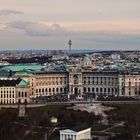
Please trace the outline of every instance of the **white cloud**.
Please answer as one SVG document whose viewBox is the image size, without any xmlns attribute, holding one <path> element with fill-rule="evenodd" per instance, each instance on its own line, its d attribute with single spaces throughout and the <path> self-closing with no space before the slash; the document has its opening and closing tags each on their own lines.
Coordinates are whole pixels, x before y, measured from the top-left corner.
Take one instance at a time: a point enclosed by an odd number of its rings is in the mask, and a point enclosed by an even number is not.
<svg viewBox="0 0 140 140">
<path fill-rule="evenodd" d="M 65 34 L 67 33 L 66 29 L 62 27 L 58 24 L 53 24 L 48 26 L 44 24 L 41 23 L 31 22 L 15 21 L 17 22 L 13 22 L 9 24 L 10 27 L 18 29 L 25 31 L 25 34 L 31 36 L 44 36 L 59 35 Z"/>
<path fill-rule="evenodd" d="M 24 14 L 20 11 L 10 10 L 0 10 L 0 16 L 4 16 L 13 15 L 19 15 Z"/>
</svg>

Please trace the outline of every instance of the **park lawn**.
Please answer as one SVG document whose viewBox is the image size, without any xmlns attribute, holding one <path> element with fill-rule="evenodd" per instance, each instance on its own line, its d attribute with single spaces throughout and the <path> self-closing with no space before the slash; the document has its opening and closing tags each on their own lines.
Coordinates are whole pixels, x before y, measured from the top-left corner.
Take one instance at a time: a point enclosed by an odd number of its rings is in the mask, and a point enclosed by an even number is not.
<svg viewBox="0 0 140 140">
<path fill-rule="evenodd" d="M 53 105 L 48 105 L 34 108 L 27 108 L 28 111 L 34 111 L 35 109 L 36 112 L 41 111 L 41 112 L 48 111 L 46 112 L 56 113 L 64 110 L 72 104 L 51 104 Z"/>
<path fill-rule="evenodd" d="M 106 129 L 112 127 L 112 125 L 107 125 L 97 124 L 99 125 L 94 125 L 92 128 L 93 133 L 95 131 L 101 131 Z"/>
<path fill-rule="evenodd" d="M 123 127 L 116 127 L 112 129 L 111 129 L 108 131 L 106 132 L 109 132 L 121 134 L 125 133 L 125 128 Z"/>
</svg>

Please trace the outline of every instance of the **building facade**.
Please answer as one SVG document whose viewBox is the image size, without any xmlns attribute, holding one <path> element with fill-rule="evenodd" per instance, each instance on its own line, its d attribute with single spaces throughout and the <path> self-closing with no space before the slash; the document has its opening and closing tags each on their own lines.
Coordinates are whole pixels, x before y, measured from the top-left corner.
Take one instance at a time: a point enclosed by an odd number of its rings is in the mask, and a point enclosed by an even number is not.
<svg viewBox="0 0 140 140">
<path fill-rule="evenodd" d="M 82 67 L 78 66 L 70 66 L 67 72 L 42 72 L 40 71 L 29 75 L 24 73 L 24 75 L 15 75 L 14 77 L 10 78 L 0 78 L 0 103 L 3 104 L 23 103 L 25 102 L 29 103 L 31 102 L 33 98 L 40 97 L 57 95 L 62 94 L 76 95 L 76 96 L 80 95 L 84 95 L 91 94 L 95 96 L 110 96 L 108 95 L 117 96 L 140 96 L 140 74 L 127 73 L 121 73 L 117 71 L 83 71 Z"/>
<path fill-rule="evenodd" d="M 26 84 L 25 86 L 25 80 L 23 80 L 19 78 L 1 78 L 0 81 L 0 104 L 9 104 L 22 103 L 26 103 L 24 102 L 30 103 L 30 89 L 29 85 Z"/>
<path fill-rule="evenodd" d="M 70 129 L 60 130 L 60 140 L 91 140 L 91 128 L 87 128 L 83 129 Z"/>
</svg>

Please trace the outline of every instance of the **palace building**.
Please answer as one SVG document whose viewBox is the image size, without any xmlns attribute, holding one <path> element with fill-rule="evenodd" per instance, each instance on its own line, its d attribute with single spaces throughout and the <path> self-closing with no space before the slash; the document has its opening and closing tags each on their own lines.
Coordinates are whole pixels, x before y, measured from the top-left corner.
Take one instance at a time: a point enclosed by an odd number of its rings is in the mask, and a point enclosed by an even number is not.
<svg viewBox="0 0 140 140">
<path fill-rule="evenodd" d="M 68 66 L 68 67 L 67 71 L 61 72 L 57 71 L 53 72 L 49 72 L 43 71 L 38 69 L 33 71 L 25 70 L 17 71 L 13 72 L 13 75 L 11 75 L 5 78 L 6 77 L 1 77 L 0 80 L 0 104 L 12 104 L 21 102 L 22 103 L 26 102 L 28 103 L 32 102 L 32 99 L 38 97 L 50 96 L 62 94 L 71 95 L 84 95 L 91 94 L 95 96 L 100 96 L 98 95 L 106 96 L 110 95 L 117 96 L 137 96 L 137 98 L 140 94 L 140 74 L 136 73 L 128 73 L 116 71 L 86 71 L 79 65 L 75 65 L 73 66 Z"/>
</svg>

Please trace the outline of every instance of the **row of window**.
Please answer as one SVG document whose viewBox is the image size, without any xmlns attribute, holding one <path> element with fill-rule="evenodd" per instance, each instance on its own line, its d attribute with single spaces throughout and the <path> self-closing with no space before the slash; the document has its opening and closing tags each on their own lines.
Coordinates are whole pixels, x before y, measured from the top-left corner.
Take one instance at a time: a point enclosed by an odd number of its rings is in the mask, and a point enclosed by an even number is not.
<svg viewBox="0 0 140 140">
<path fill-rule="evenodd" d="M 54 92 L 58 92 L 56 93 L 62 92 L 66 92 L 67 91 L 65 86 L 64 88 L 60 87 L 62 88 L 48 88 L 36 89 L 36 93 L 41 93 Z"/>
<path fill-rule="evenodd" d="M 52 81 L 56 80 L 57 81 L 62 80 L 60 81 L 65 80 L 66 80 L 66 77 L 43 77 L 39 78 L 36 78 L 36 80 L 40 80 L 38 81 L 43 80 L 48 81 L 46 80 L 51 81 L 52 79 Z"/>
<path fill-rule="evenodd" d="M 126 82 L 126 86 L 128 83 L 128 86 L 140 86 L 140 82 L 128 82 L 127 84 Z"/>
<path fill-rule="evenodd" d="M 10 91 L 6 90 L 8 91 L 2 90 L 1 89 L 0 93 L 15 93 L 14 89 L 13 91 L 9 90 Z"/>
<path fill-rule="evenodd" d="M 140 91 L 135 91 L 134 94 L 136 95 L 140 95 Z M 129 95 L 133 95 L 133 92 L 129 91 Z"/>
<path fill-rule="evenodd" d="M 0 90 L 14 90 L 16 88 L 11 88 L 7 87 L 9 88 L 0 88 Z"/>
<path fill-rule="evenodd" d="M 15 103 L 15 100 L 13 99 L 1 99 L 0 102 L 0 104 L 10 104 Z"/>
<path fill-rule="evenodd" d="M 100 82 L 102 81 L 98 82 L 100 81 L 93 82 L 95 81 L 84 81 L 83 83 L 86 85 L 115 85 L 119 84 L 115 82 L 116 83 L 108 81 Z"/>
<path fill-rule="evenodd" d="M 65 81 L 49 81 L 47 82 L 40 82 L 36 83 L 37 86 L 41 86 L 50 85 L 60 85 L 68 83 Z"/>
<path fill-rule="evenodd" d="M 0 97 L 3 98 L 15 98 L 15 94 L 1 94 Z"/>
<path fill-rule="evenodd" d="M 27 97 L 27 92 L 18 92 L 18 97 Z"/>
<path fill-rule="evenodd" d="M 93 92 L 93 93 L 96 92 L 98 93 L 99 91 L 100 93 L 104 92 L 107 93 L 105 92 L 111 93 L 109 92 L 114 93 L 114 92 L 117 93 L 118 91 L 118 89 L 116 88 L 88 88 L 84 87 L 84 92 L 90 92 L 88 93 Z"/>
<path fill-rule="evenodd" d="M 89 81 L 103 81 L 101 82 L 105 81 L 116 82 L 118 82 L 118 78 L 110 77 L 84 77 L 84 80 Z"/>
</svg>

